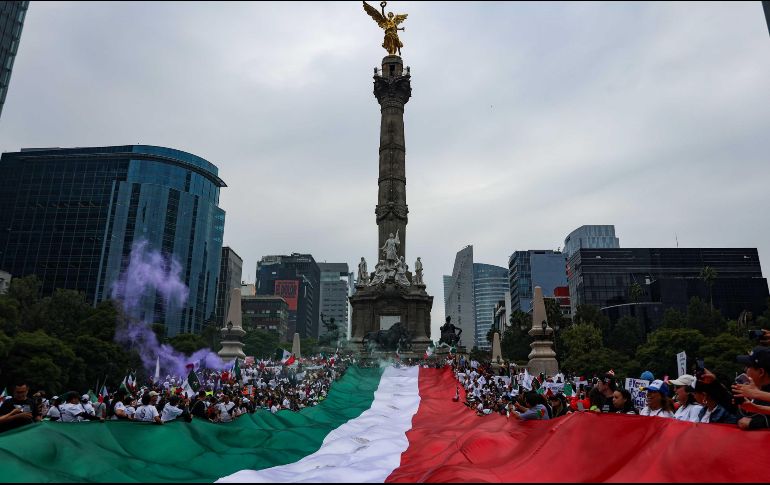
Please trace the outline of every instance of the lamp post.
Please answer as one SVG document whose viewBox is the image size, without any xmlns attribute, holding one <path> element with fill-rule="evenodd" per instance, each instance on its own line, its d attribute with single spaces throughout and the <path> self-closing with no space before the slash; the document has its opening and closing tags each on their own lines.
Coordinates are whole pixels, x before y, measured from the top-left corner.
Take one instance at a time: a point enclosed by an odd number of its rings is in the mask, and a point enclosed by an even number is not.
<svg viewBox="0 0 770 485">
<path fill-rule="evenodd" d="M 228 321 L 227 325 L 227 337 L 229 341 L 231 338 L 231 331 L 233 327 L 233 325 L 232 321 Z"/>
</svg>

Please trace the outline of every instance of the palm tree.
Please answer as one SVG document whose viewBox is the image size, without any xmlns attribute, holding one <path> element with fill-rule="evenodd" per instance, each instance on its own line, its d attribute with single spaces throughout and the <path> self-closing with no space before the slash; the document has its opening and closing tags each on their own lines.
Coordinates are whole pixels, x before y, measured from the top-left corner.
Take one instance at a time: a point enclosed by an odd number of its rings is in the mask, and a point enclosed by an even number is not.
<svg viewBox="0 0 770 485">
<path fill-rule="evenodd" d="M 709 266 L 705 266 L 700 273 L 700 277 L 705 283 L 709 289 L 711 310 L 713 311 L 713 290 L 712 292 L 714 282 L 718 275 L 716 270 Z"/>
</svg>

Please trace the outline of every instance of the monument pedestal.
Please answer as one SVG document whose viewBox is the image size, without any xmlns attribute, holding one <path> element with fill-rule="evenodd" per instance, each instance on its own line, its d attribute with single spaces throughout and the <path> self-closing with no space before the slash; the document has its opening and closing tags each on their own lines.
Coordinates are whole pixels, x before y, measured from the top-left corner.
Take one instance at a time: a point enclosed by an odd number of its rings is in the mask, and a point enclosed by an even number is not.
<svg viewBox="0 0 770 485">
<path fill-rule="evenodd" d="M 358 287 L 356 293 L 349 298 L 352 308 L 352 337 L 350 341 L 351 349 L 358 352 L 363 351 L 362 340 L 367 333 L 386 329 L 398 322 L 406 326 L 411 336 L 411 349 L 401 349 L 402 355 L 411 354 L 421 357 L 430 343 L 430 319 L 433 297 L 427 294 L 424 286 L 412 285 L 408 287 L 404 287 L 394 282 L 387 282 L 380 285 Z"/>
<path fill-rule="evenodd" d="M 547 322 L 547 316 L 541 287 L 537 285 L 534 289 L 533 308 L 533 325 L 528 334 L 533 337 L 534 341 L 530 344 L 532 349 L 529 355 L 529 360 L 528 367 L 531 374 L 536 375 L 543 373 L 547 376 L 554 376 L 558 371 L 558 363 L 556 359 L 556 354 L 552 347 L 551 338 L 554 332 Z"/>
<path fill-rule="evenodd" d="M 218 354 L 224 361 L 228 361 L 237 358 L 245 360 L 245 354 L 243 351 L 244 344 L 240 341 L 246 334 L 242 327 L 241 298 L 241 291 L 237 288 L 233 288 L 230 294 L 230 303 L 227 318 L 227 326 L 221 330 L 223 340 L 221 342 L 222 347 Z"/>
</svg>

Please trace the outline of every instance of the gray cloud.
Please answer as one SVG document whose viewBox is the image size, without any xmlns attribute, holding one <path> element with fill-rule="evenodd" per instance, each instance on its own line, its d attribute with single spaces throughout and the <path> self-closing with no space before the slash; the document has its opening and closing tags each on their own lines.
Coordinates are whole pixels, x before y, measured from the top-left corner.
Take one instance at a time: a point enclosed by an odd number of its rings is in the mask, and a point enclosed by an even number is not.
<svg viewBox="0 0 770 485">
<path fill-rule="evenodd" d="M 516 249 L 557 248 L 569 231 L 582 224 L 615 224 L 623 247 L 674 246 L 676 232 L 681 246 L 750 246 L 765 256 L 770 249 L 763 211 L 768 204 L 770 104 L 765 91 L 770 74 L 770 45 L 760 3 L 435 3 L 391 2 L 392 10 L 409 13 L 403 38 L 405 63 L 412 67 L 413 98 L 406 107 L 408 201 L 410 208 L 407 259 L 423 256 L 429 293 L 434 295 L 433 329 L 443 320 L 442 274 L 451 272 L 455 251 L 472 242 L 477 261 L 505 266 L 509 254 Z M 31 3 L 0 127 L 0 150 L 42 146 L 78 146 L 141 143 L 169 146 L 201 155 L 216 164 L 229 187 L 222 191 L 221 205 L 227 212 L 225 242 L 245 258 L 244 277 L 253 281 L 256 261 L 264 254 L 309 251 L 320 261 L 347 261 L 353 268 L 360 255 L 373 260 L 377 246 L 375 220 L 379 108 L 372 94 L 371 71 L 383 56 L 381 33 L 357 2 L 225 3 Z"/>
</svg>

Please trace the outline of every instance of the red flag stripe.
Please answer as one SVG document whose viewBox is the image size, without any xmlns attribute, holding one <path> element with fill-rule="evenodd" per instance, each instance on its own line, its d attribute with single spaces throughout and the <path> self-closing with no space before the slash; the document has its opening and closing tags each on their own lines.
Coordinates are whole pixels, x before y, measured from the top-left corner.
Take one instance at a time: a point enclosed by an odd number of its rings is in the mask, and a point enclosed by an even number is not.
<svg viewBox="0 0 770 485">
<path fill-rule="evenodd" d="M 770 433 L 762 431 L 745 432 L 732 425 L 687 423 L 665 418 L 583 412 L 552 420 L 524 422 L 496 414 L 480 417 L 461 403 L 465 396 L 461 391 L 461 402 L 452 402 L 457 384 L 450 369 L 423 369 L 419 379 L 420 404 L 407 435 L 410 447 L 402 454 L 400 466 L 391 473 L 386 482 L 671 482 L 678 472 L 689 482 L 766 482 L 767 473 L 762 464 L 770 462 Z"/>
</svg>

